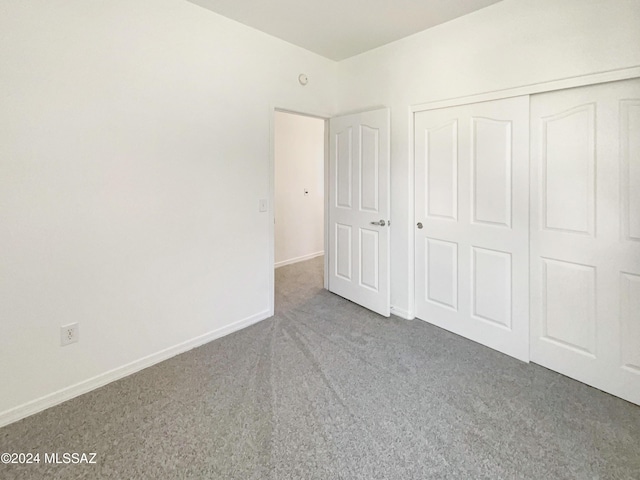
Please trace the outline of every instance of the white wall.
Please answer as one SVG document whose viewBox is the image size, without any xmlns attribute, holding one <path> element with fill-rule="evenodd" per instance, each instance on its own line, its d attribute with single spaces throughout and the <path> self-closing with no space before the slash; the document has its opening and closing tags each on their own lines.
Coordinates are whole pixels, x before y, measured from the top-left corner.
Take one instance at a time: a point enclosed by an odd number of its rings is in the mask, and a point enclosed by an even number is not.
<svg viewBox="0 0 640 480">
<path fill-rule="evenodd" d="M 274 199 L 275 221 L 275 267 L 280 266 L 323 254 L 324 247 L 324 120 L 316 118 L 276 111 L 274 135 L 274 156 L 275 190 Z M 303 194 L 306 188 L 308 195 Z"/>
<path fill-rule="evenodd" d="M 23 404 L 92 378 L 95 383 L 130 363 L 246 319 L 265 318 L 270 308 L 269 213 L 258 213 L 258 200 L 269 196 L 270 123 L 274 106 L 331 114 L 334 110 L 335 63 L 217 15 L 184 0 L 113 0 L 92 3 L 85 0 L 3 0 L 0 6 L 0 372 L 0 424 L 24 413 Z M 81 342 L 60 348 L 59 326 L 79 321 Z M 296 80 L 301 71 L 309 75 L 309 84 L 303 88 Z"/>
<path fill-rule="evenodd" d="M 436 100 L 452 98 L 586 74 L 640 65 L 640 0 L 505 0 L 494 5 L 412 36 L 339 63 L 340 89 L 339 108 L 343 112 L 383 105 L 391 107 L 392 150 L 391 181 L 392 196 L 391 265 L 391 304 L 405 314 L 411 315 L 413 231 L 412 169 L 410 119 L 410 106 Z"/>
</svg>

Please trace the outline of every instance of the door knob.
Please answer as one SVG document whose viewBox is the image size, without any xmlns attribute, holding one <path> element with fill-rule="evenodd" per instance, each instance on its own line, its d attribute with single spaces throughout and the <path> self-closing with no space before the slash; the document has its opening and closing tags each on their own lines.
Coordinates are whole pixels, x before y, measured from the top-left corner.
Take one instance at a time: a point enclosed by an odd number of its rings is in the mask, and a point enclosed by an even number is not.
<svg viewBox="0 0 640 480">
<path fill-rule="evenodd" d="M 417 223 L 417 228 L 420 229 L 424 228 L 423 227 L 423 224 L 420 222 Z"/>
<path fill-rule="evenodd" d="M 369 223 L 372 225 L 385 226 L 386 224 L 387 223 L 383 220 L 376 222 L 373 221 Z"/>
</svg>

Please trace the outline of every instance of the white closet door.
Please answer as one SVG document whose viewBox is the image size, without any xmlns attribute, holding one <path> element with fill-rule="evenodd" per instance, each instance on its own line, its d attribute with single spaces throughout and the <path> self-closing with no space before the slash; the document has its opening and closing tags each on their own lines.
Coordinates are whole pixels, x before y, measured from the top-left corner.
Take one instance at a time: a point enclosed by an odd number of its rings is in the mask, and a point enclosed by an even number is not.
<svg viewBox="0 0 640 480">
<path fill-rule="evenodd" d="M 529 359 L 529 329 L 528 214 L 529 98 L 526 96 L 415 113 L 415 175 L 416 317 L 524 361 Z"/>
<path fill-rule="evenodd" d="M 389 242 L 390 176 L 390 110 L 386 108 L 333 118 L 330 121 L 329 267 L 329 290 L 384 316 L 390 316 Z"/>
<path fill-rule="evenodd" d="M 640 79 L 578 88 L 536 95 L 531 98 L 531 192 L 532 196 L 531 215 L 531 360 L 559 372 L 640 405 Z"/>
</svg>

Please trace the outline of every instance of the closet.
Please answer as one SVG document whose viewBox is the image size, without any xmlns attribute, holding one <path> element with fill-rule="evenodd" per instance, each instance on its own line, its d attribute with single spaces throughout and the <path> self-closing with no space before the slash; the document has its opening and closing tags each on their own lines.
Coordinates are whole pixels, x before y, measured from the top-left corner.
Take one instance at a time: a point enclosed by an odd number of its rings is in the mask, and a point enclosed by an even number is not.
<svg viewBox="0 0 640 480">
<path fill-rule="evenodd" d="M 415 309 L 418 318 L 525 361 L 532 361 L 640 405 L 640 78 L 416 112 L 414 119 L 415 183 Z"/>
</svg>

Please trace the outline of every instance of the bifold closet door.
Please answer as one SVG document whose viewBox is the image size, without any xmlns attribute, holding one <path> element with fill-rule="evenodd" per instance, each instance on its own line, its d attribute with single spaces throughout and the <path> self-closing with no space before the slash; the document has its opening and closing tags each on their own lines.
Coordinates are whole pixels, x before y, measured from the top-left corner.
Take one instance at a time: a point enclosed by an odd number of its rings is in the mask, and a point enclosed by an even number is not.
<svg viewBox="0 0 640 480">
<path fill-rule="evenodd" d="M 635 79 L 534 95 L 531 101 L 531 360 L 559 372 L 640 405 L 640 79 Z"/>
<path fill-rule="evenodd" d="M 416 317 L 524 361 L 529 360 L 529 216 L 529 162 L 529 98 L 525 96 L 501 100 L 419 112 L 415 114 L 415 245 Z"/>
</svg>

